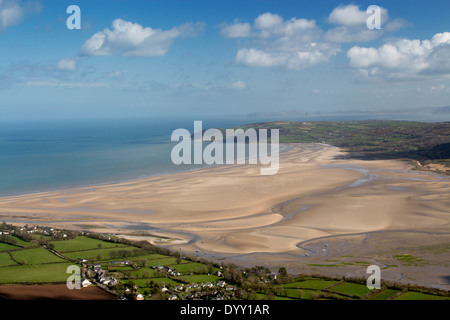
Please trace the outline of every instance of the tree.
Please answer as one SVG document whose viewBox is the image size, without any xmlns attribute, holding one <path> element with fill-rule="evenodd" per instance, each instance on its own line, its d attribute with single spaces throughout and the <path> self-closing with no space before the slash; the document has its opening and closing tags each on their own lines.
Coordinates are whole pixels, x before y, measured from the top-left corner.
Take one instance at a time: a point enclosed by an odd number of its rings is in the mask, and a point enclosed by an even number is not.
<svg viewBox="0 0 450 320">
<path fill-rule="evenodd" d="M 280 267 L 278 273 L 278 275 L 282 278 L 286 277 L 288 275 L 287 271 L 285 267 Z"/>
</svg>

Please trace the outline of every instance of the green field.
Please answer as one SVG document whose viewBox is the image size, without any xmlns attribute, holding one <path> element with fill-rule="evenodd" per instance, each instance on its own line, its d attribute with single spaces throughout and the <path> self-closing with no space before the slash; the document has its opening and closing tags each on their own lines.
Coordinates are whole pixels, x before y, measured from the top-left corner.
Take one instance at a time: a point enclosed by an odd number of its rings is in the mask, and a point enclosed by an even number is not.
<svg viewBox="0 0 450 320">
<path fill-rule="evenodd" d="M 67 268 L 72 263 L 55 263 L 51 264 L 22 265 L 10 267 L 0 267 L 0 283 L 6 283 L 29 282 L 37 283 L 52 282 L 66 282 L 69 275 L 67 272 L 66 274 Z"/>
<path fill-rule="evenodd" d="M 15 245 L 22 247 L 29 247 L 34 246 L 29 242 L 25 241 L 20 238 L 15 236 L 11 236 L 11 238 L 12 238 L 16 241 Z"/>
<path fill-rule="evenodd" d="M 153 260 L 167 258 L 167 256 L 165 255 L 160 254 L 156 253 L 152 253 L 148 254 L 146 253 L 142 255 L 137 255 L 137 256 L 133 258 L 136 262 L 143 260 L 147 261 L 146 262 L 146 263 L 151 260 Z"/>
<path fill-rule="evenodd" d="M 339 281 L 335 281 L 314 279 L 315 280 L 307 280 L 298 282 L 290 283 L 283 285 L 284 288 L 300 288 L 318 290 L 322 290 L 335 284 Z"/>
<path fill-rule="evenodd" d="M 5 251 L 19 249 L 21 248 L 17 246 L 4 243 L 0 243 L 0 251 Z"/>
<path fill-rule="evenodd" d="M 147 268 L 142 268 L 138 270 L 133 270 L 126 274 L 131 276 L 129 277 L 135 279 L 141 278 L 145 279 L 156 278 L 161 277 L 161 273 L 153 269 Z M 126 271 L 128 270 L 123 270 Z"/>
<path fill-rule="evenodd" d="M 214 283 L 221 279 L 220 277 L 212 275 L 203 274 L 201 275 L 193 275 L 183 276 L 177 277 L 181 280 L 191 283 L 199 283 L 210 282 Z"/>
<path fill-rule="evenodd" d="M 159 266 L 157 265 L 165 266 L 169 266 L 176 265 L 177 263 L 177 258 L 173 257 L 167 257 L 163 259 L 157 259 L 149 260 L 147 264 L 147 266 Z M 187 260 L 182 260 L 182 262 L 187 262 Z"/>
<path fill-rule="evenodd" d="M 0 255 L 0 267 L 6 266 L 17 265 L 17 263 L 11 259 L 10 255 L 9 254 L 5 252 L 1 252 Z"/>
<path fill-rule="evenodd" d="M 386 300 L 401 292 L 398 290 L 390 289 L 386 289 L 372 297 L 371 300 Z"/>
<path fill-rule="evenodd" d="M 435 296 L 435 295 L 426 294 L 418 292 L 408 292 L 404 293 L 395 299 L 396 300 L 450 300 L 450 297 Z"/>
<path fill-rule="evenodd" d="M 209 267 L 204 264 L 195 262 L 188 263 L 190 262 L 186 263 L 173 265 L 170 266 L 179 272 L 183 275 L 193 273 L 199 274 L 200 273 L 206 273 L 208 272 L 208 268 Z"/>
<path fill-rule="evenodd" d="M 84 250 L 99 249 L 99 244 L 101 248 L 121 248 L 126 246 L 126 245 L 94 239 L 84 236 L 80 236 L 72 240 L 53 241 L 55 251 L 63 252 L 80 251 Z"/>
<path fill-rule="evenodd" d="M 169 278 L 153 278 L 151 279 L 134 279 L 132 280 L 134 284 L 142 288 L 143 288 L 147 287 L 150 282 L 152 281 L 156 283 L 161 286 L 171 285 L 175 286 L 180 284 L 181 283 L 177 281 Z"/>
<path fill-rule="evenodd" d="M 98 261 L 107 260 L 120 260 L 124 257 L 118 257 L 117 255 L 119 251 L 128 253 L 127 257 L 128 256 L 132 256 L 136 254 L 133 253 L 141 250 L 135 247 L 129 246 L 127 247 L 123 246 L 119 248 L 96 249 L 80 251 L 75 251 L 67 252 L 63 253 L 64 256 L 71 259 L 78 259 L 78 258 L 90 260 L 100 260 Z"/>
<path fill-rule="evenodd" d="M 29 249 L 19 250 L 11 252 L 14 259 L 20 263 L 29 264 L 36 264 L 51 263 L 64 262 L 65 260 L 57 256 L 45 249 L 41 247 L 35 248 Z"/>
<path fill-rule="evenodd" d="M 341 293 L 354 296 L 357 296 L 361 298 L 365 295 L 372 291 L 366 287 L 368 286 L 364 285 L 351 283 L 345 282 L 346 283 L 339 284 L 335 286 L 330 289 L 332 292 Z"/>
</svg>

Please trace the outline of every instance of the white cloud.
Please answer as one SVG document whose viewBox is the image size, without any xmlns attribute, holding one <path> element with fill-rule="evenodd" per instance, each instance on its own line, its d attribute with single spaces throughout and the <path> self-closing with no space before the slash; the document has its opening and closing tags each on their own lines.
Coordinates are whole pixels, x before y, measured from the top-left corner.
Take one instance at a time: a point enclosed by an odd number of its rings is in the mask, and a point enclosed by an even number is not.
<svg viewBox="0 0 450 320">
<path fill-rule="evenodd" d="M 112 24 L 112 29 L 107 28 L 102 31 L 98 32 L 85 42 L 81 49 L 81 55 L 103 56 L 107 56 L 115 54 L 120 54 L 124 56 L 161 56 L 167 53 L 175 39 L 185 37 L 194 37 L 203 30 L 204 24 L 199 22 L 195 23 L 188 23 L 180 26 L 176 26 L 169 30 L 154 29 L 120 19 L 115 19 Z"/>
<path fill-rule="evenodd" d="M 72 71 L 76 70 L 76 66 L 77 62 L 75 59 L 61 59 L 63 60 L 59 60 L 57 64 L 57 68 L 62 71 Z"/>
<path fill-rule="evenodd" d="M 368 17 L 366 11 L 361 11 L 358 6 L 353 4 L 345 6 L 342 5 L 334 9 L 330 14 L 328 19 L 330 23 L 339 25 L 348 26 L 356 26 L 360 25 L 365 24 Z"/>
<path fill-rule="evenodd" d="M 334 9 L 327 19 L 332 24 L 338 25 L 336 27 L 326 32 L 325 39 L 328 41 L 340 43 L 361 42 L 372 41 L 377 39 L 387 32 L 394 32 L 409 25 L 407 21 L 403 19 L 397 19 L 391 20 L 387 9 L 380 7 L 381 21 L 381 29 L 369 29 L 367 26 L 367 20 L 373 13 L 367 13 L 366 10 L 361 10 L 359 6 L 352 4 L 344 6 L 342 5 Z"/>
<path fill-rule="evenodd" d="M 12 26 L 19 24 L 23 19 L 26 14 L 40 12 L 42 9 L 42 5 L 37 2 L 27 2 L 23 4 L 17 0 L 0 0 L 0 31 L 3 31 Z"/>
<path fill-rule="evenodd" d="M 223 26 L 221 30 L 221 36 L 225 37 L 226 38 L 238 38 L 249 37 L 251 34 L 251 25 L 248 23 L 240 23 L 236 21 L 235 22 L 234 24 L 228 24 Z"/>
<path fill-rule="evenodd" d="M 231 88 L 237 90 L 242 90 L 246 89 L 247 86 L 245 82 L 241 81 L 237 81 L 237 82 L 232 83 L 230 87 Z"/>
<path fill-rule="evenodd" d="M 17 1 L 0 1 L 0 30 L 4 30 L 11 26 L 19 23 L 22 19 L 24 15 L 24 10 Z"/>
<path fill-rule="evenodd" d="M 420 78 L 432 75 L 441 75 L 450 76 L 450 32 L 438 33 L 430 40 L 419 40 L 399 39 L 385 44 L 377 48 L 367 48 L 356 46 L 352 47 L 347 53 L 351 67 L 357 70 L 359 74 L 369 78 L 378 78 L 402 80 Z"/>
<path fill-rule="evenodd" d="M 337 54 L 340 50 L 339 46 L 329 43 L 323 42 L 322 31 L 316 24 L 314 20 L 301 19 L 293 18 L 289 20 L 285 20 L 279 15 L 268 12 L 257 17 L 252 26 L 249 24 L 244 24 L 236 22 L 234 25 L 227 25 L 222 28 L 222 35 L 231 38 L 244 37 L 250 37 L 251 45 L 248 47 L 239 49 L 234 60 L 235 64 L 256 67 L 279 67 L 294 70 L 309 67 L 316 64 L 328 61 L 333 56 Z"/>
</svg>

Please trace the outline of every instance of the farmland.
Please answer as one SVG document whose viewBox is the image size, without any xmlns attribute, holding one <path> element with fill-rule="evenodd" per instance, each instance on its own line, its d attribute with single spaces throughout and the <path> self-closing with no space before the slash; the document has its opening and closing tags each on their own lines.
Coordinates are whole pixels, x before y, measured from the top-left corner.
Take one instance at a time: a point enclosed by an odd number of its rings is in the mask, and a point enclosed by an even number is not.
<svg viewBox="0 0 450 320">
<path fill-rule="evenodd" d="M 142 242 L 133 242 L 111 235 L 85 234 L 56 230 L 51 231 L 43 227 L 20 228 L 2 224 L 3 233 L 8 230 L 0 243 L 0 294 L 15 299 L 20 299 L 20 291 L 18 285 L 22 285 L 24 297 L 39 297 L 39 287 L 43 288 L 42 297 L 51 298 L 48 285 L 55 285 L 55 298 L 70 299 L 74 298 L 65 285 L 68 278 L 67 268 L 72 265 L 80 266 L 81 277 L 89 282 L 88 287 L 96 287 L 99 291 L 82 289 L 77 297 L 82 297 L 84 291 L 90 299 L 96 299 L 95 291 L 99 299 L 110 298 L 164 300 L 214 299 L 275 300 L 324 299 L 343 300 L 384 300 L 388 299 L 429 300 L 449 299 L 450 293 L 431 289 L 385 284 L 378 290 L 369 290 L 362 279 L 336 279 L 326 278 L 316 275 L 289 275 L 282 266 L 277 274 L 264 267 L 259 266 L 244 269 L 234 265 L 220 265 L 201 259 L 190 257 Z M 416 258 L 403 255 L 397 259 L 410 263 L 418 263 Z M 27 296 L 27 288 L 33 289 Z M 33 284 L 40 284 L 40 286 L 28 286 Z M 7 295 L 10 287 L 11 294 Z"/>
</svg>

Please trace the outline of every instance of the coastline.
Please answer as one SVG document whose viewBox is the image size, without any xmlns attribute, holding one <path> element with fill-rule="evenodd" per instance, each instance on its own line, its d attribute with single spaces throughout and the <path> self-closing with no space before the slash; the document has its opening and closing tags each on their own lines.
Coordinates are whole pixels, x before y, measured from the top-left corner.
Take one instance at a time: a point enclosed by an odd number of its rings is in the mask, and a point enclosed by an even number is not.
<svg viewBox="0 0 450 320">
<path fill-rule="evenodd" d="M 215 166 L 104 185 L 75 188 L 0 198 L 0 212 L 4 221 L 12 220 L 79 230 L 86 226 L 88 230 L 134 237 L 153 237 L 153 243 L 214 260 L 239 262 L 239 264 L 267 264 L 274 267 L 284 264 L 291 270 L 320 270 L 322 264 L 325 272 L 362 274 L 366 271 L 356 261 L 376 261 L 384 266 L 395 265 L 394 256 L 405 251 L 426 258 L 430 263 L 421 267 L 401 266 L 387 268 L 386 277 L 397 280 L 401 277 L 420 282 L 424 269 L 430 270 L 427 277 L 428 285 L 446 286 L 444 280 L 439 280 L 445 273 L 445 263 L 440 255 L 417 249 L 419 245 L 436 246 L 450 241 L 448 208 L 450 204 L 446 197 L 446 188 L 449 178 L 433 174 L 409 170 L 404 163 L 392 160 L 372 160 L 342 159 L 339 148 L 318 144 L 289 144 L 290 149 L 280 155 L 280 172 L 272 177 L 259 176 L 259 165 L 243 165 Z M 372 178 L 361 184 L 351 185 L 366 177 L 367 173 L 359 172 L 353 168 L 365 168 Z M 383 241 L 388 234 L 392 241 Z M 328 242 L 325 248 L 324 239 Z"/>
</svg>

